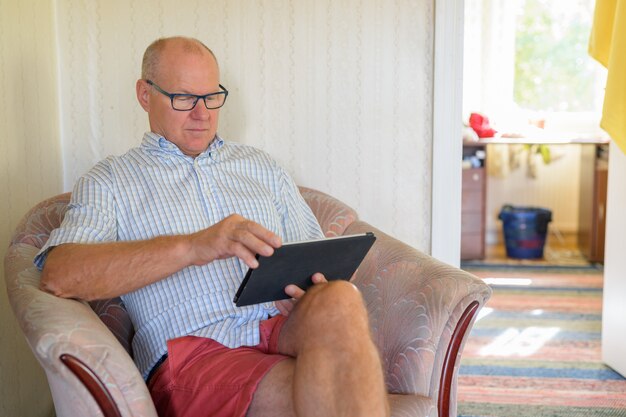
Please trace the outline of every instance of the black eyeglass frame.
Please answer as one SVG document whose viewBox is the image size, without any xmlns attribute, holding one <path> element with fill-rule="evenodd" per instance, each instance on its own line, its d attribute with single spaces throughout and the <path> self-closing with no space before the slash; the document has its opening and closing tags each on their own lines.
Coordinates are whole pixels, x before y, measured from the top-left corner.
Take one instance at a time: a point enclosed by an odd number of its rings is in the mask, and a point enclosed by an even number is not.
<svg viewBox="0 0 626 417">
<path fill-rule="evenodd" d="M 204 102 L 206 108 L 210 110 L 215 109 L 221 108 L 225 103 L 229 93 L 227 89 L 223 85 L 219 84 L 219 87 L 223 90 L 221 91 L 204 95 L 187 94 L 183 93 L 170 93 L 164 90 L 151 80 L 147 79 L 145 81 L 151 86 L 155 88 L 157 91 L 171 99 L 170 100 L 171 106 L 173 110 L 178 111 L 190 111 L 194 109 L 200 99 Z M 182 110 L 174 107 L 174 99 L 179 96 L 190 97 L 194 97 L 195 99 L 191 108 Z M 224 95 L 224 99 L 221 105 L 217 107 L 209 107 L 206 99 L 209 97 L 215 96 L 218 95 Z"/>
</svg>

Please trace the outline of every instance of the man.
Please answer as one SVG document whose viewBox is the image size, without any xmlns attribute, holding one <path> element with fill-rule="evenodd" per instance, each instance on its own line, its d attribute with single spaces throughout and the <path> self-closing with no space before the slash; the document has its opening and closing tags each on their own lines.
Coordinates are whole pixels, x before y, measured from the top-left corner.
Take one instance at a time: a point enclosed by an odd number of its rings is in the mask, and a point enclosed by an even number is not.
<svg viewBox="0 0 626 417">
<path fill-rule="evenodd" d="M 145 52 L 141 78 L 136 85 L 137 100 L 147 113 L 151 131 L 146 133 L 140 146 L 119 157 L 108 157 L 78 181 L 62 226 L 53 232 L 35 262 L 43 267 L 41 288 L 59 296 L 90 300 L 122 296 L 136 331 L 133 343 L 134 357 L 161 415 L 253 416 L 378 416 L 389 415 L 379 355 L 371 339 L 366 311 L 361 296 L 353 285 L 344 281 L 328 283 L 320 273 L 313 277 L 315 284 L 307 293 L 292 285 L 284 289 L 293 300 L 236 308 L 231 299 L 248 267 L 256 267 L 255 253 L 268 256 L 285 241 L 321 237 L 320 228 L 290 177 L 265 154 L 251 147 L 226 142 L 217 135 L 219 110 L 229 93 L 219 82 L 219 67 L 211 50 L 195 39 L 177 37 L 157 40 Z"/>
</svg>

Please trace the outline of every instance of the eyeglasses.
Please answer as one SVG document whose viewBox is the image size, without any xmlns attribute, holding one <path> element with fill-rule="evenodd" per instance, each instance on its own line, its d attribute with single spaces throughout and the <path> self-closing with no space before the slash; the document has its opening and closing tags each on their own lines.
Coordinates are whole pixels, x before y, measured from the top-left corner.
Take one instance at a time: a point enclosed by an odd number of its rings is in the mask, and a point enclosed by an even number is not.
<svg viewBox="0 0 626 417">
<path fill-rule="evenodd" d="M 202 99 L 207 109 L 216 109 L 222 107 L 224 104 L 228 95 L 228 91 L 220 83 L 219 86 L 223 91 L 202 95 L 171 93 L 167 92 L 150 80 L 146 80 L 146 82 L 162 94 L 170 98 L 172 108 L 177 111 L 190 111 L 195 108 L 198 100 Z"/>
</svg>

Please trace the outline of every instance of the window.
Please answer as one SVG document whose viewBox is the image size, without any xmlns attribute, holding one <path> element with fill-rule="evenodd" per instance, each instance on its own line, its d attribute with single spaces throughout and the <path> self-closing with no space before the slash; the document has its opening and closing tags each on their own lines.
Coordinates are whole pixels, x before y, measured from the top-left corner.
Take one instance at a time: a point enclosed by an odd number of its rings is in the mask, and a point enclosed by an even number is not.
<svg viewBox="0 0 626 417">
<path fill-rule="evenodd" d="M 588 43 L 593 14 L 593 3 L 588 0 L 523 0 L 517 10 L 515 40 L 515 49 L 514 102 L 522 108 L 538 111 L 563 111 L 567 112 L 596 111 L 598 106 L 597 64 L 587 56 Z"/>
<path fill-rule="evenodd" d="M 471 111 L 486 113 L 497 125 L 514 130 L 531 119 L 545 119 L 546 128 L 553 127 L 557 130 L 576 130 L 582 133 L 600 133 L 599 123 L 606 72 L 587 52 L 595 0 L 466 0 L 464 64 L 464 113 L 467 117 Z"/>
</svg>

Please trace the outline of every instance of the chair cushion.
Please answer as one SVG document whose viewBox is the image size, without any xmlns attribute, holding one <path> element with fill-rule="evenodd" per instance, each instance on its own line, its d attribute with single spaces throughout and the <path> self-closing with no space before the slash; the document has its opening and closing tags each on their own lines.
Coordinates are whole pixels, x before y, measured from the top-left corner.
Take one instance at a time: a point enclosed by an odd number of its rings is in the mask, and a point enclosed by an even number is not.
<svg viewBox="0 0 626 417">
<path fill-rule="evenodd" d="M 129 316 L 121 299 L 118 297 L 112 299 L 98 300 L 89 302 L 90 307 L 98 315 L 100 319 L 109 329 L 132 358 L 133 357 L 132 346 L 132 340 L 135 332 Z"/>
</svg>

